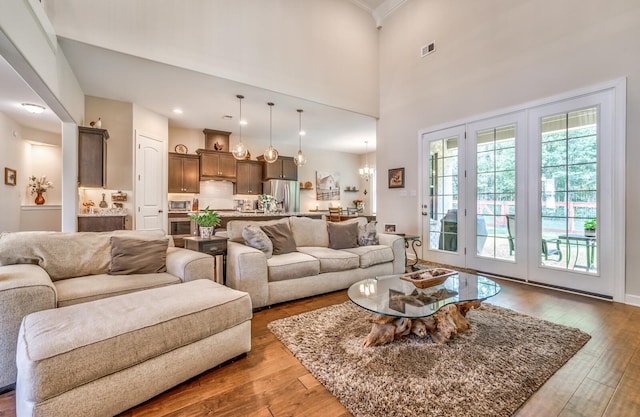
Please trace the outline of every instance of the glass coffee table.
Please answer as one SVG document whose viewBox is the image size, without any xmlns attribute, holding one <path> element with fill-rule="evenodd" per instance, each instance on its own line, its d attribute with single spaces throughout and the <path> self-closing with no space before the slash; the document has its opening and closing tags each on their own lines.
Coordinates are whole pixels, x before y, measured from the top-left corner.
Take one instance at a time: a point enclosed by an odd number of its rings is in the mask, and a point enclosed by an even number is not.
<svg viewBox="0 0 640 417">
<path fill-rule="evenodd" d="M 357 282 L 349 288 L 348 295 L 351 301 L 360 307 L 375 314 L 372 330 L 363 344 L 369 346 L 384 344 L 411 333 L 425 338 L 428 334 L 436 343 L 443 343 L 455 336 L 458 332 L 467 330 L 471 327 L 465 317 L 470 308 L 478 308 L 481 302 L 498 294 L 501 289 L 500 285 L 487 277 L 469 273 L 457 272 L 446 279 L 442 284 L 424 289 L 417 288 L 413 283 L 400 279 L 400 275 L 382 276 Z"/>
</svg>

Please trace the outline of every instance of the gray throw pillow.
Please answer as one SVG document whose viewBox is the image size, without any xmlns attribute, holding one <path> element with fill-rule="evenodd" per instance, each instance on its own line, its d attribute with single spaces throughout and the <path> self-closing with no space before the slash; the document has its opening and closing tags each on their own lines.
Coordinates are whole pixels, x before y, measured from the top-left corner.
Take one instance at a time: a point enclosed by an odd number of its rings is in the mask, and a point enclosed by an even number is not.
<svg viewBox="0 0 640 417">
<path fill-rule="evenodd" d="M 261 226 L 262 231 L 268 236 L 272 243 L 273 247 L 273 255 L 284 254 L 294 252 L 297 250 L 295 241 L 289 225 L 286 223 L 277 223 L 277 224 Z"/>
<path fill-rule="evenodd" d="M 260 227 L 255 225 L 247 225 L 243 228 L 242 235 L 246 245 L 257 249 L 265 253 L 267 258 L 271 258 L 273 251 L 273 245 L 270 239 Z"/>
<path fill-rule="evenodd" d="M 333 249 L 343 249 L 358 247 L 358 224 L 354 222 L 352 223 L 348 223 L 328 222 L 327 224 L 329 239 L 329 247 Z"/>
<path fill-rule="evenodd" d="M 377 227 L 377 221 L 372 221 L 366 224 L 358 226 L 358 242 L 359 246 L 379 245 L 379 238 L 377 234 L 376 225 Z"/>
<path fill-rule="evenodd" d="M 166 257 L 169 239 L 153 240 L 144 240 L 132 238 L 118 237 L 114 236 L 110 238 L 111 246 L 111 263 L 107 274 L 114 275 L 143 274 L 166 272 Z"/>
</svg>

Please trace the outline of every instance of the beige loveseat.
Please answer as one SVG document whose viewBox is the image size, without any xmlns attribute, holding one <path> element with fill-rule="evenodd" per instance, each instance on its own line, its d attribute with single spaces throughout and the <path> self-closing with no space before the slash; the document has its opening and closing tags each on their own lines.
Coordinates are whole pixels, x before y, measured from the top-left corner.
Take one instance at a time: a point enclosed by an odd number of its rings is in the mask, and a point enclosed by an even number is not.
<svg viewBox="0 0 640 417">
<path fill-rule="evenodd" d="M 269 221 L 229 221 L 226 234 L 229 239 L 227 246 L 227 273 L 226 282 L 228 286 L 249 293 L 252 301 L 253 308 L 261 307 L 347 288 L 352 284 L 360 280 L 377 276 L 402 273 L 405 271 L 405 250 L 404 239 L 400 236 L 382 233 L 377 234 L 380 244 L 341 249 L 330 249 L 329 224 L 323 219 L 312 219 L 304 217 L 291 217 L 282 219 Z M 288 253 L 275 255 L 269 258 L 263 251 L 246 245 L 243 236 L 243 229 L 248 225 L 269 226 L 278 223 L 287 223 L 295 241 L 296 251 Z M 368 223 L 365 217 L 348 220 L 362 227 Z"/>
<path fill-rule="evenodd" d="M 136 241 L 145 240 L 144 251 L 150 251 L 153 243 L 161 242 L 166 237 L 162 231 L 120 231 L 99 233 L 21 232 L 0 234 L 0 389 L 16 382 L 16 343 L 21 322 L 25 316 L 33 312 L 82 303 L 137 291 L 201 279 L 213 279 L 214 260 L 211 256 L 194 251 L 173 247 L 162 249 L 166 255 L 166 272 L 146 273 L 127 273 L 126 268 L 113 272 L 111 237 L 118 238 L 120 242 L 130 238 Z M 140 264 L 139 259 L 133 258 L 134 264 Z M 124 275 L 113 275 L 108 273 L 124 273 Z"/>
</svg>

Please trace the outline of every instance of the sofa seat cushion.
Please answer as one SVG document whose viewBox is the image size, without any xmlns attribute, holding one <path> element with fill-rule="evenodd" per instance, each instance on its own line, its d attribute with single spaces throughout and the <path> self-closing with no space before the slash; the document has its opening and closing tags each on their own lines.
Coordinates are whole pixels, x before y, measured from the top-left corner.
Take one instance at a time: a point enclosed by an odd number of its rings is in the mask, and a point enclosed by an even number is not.
<svg viewBox="0 0 640 417">
<path fill-rule="evenodd" d="M 268 281 L 281 281 L 320 274 L 320 261 L 312 256 L 299 252 L 292 252 L 287 254 L 275 255 L 267 260 L 268 274 Z"/>
<path fill-rule="evenodd" d="M 250 320 L 253 314 L 249 294 L 222 286 L 209 280 L 197 280 L 188 283 L 118 296 L 56 309 L 44 310 L 27 315 L 22 322 L 18 344 L 18 362 L 21 397 L 25 401 L 41 402 L 79 387 L 214 335 Z"/>
<path fill-rule="evenodd" d="M 391 247 L 384 245 L 370 245 L 368 246 L 362 246 L 355 248 L 346 249 L 342 250 L 359 256 L 360 268 L 367 268 L 371 266 L 393 261 L 394 257 Z"/>
<path fill-rule="evenodd" d="M 359 255 L 342 250 L 336 250 L 324 247 L 299 247 L 298 250 L 303 253 L 310 255 L 319 260 L 320 264 L 320 273 L 345 271 L 358 268 L 360 263 Z"/>
<path fill-rule="evenodd" d="M 105 274 L 93 275 L 56 281 L 54 283 L 57 294 L 57 306 L 60 307 L 72 305 L 147 289 L 181 283 L 181 279 L 169 273 L 152 274 L 111 275 Z"/>
</svg>

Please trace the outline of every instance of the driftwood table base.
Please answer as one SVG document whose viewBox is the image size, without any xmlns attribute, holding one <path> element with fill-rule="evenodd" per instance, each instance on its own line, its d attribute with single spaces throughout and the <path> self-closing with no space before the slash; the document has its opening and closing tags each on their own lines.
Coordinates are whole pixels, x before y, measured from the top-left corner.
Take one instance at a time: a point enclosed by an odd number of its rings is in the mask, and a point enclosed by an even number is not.
<svg viewBox="0 0 640 417">
<path fill-rule="evenodd" d="M 472 301 L 446 305 L 434 314 L 430 316 L 416 319 L 403 318 L 381 315 L 376 315 L 372 320 L 373 325 L 370 333 L 363 342 L 363 346 L 368 347 L 386 344 L 412 333 L 423 338 L 430 336 L 435 343 L 442 344 L 451 339 L 459 332 L 463 332 L 471 328 L 466 318 L 467 312 L 472 308 L 478 308 L 483 300 Z"/>
</svg>

